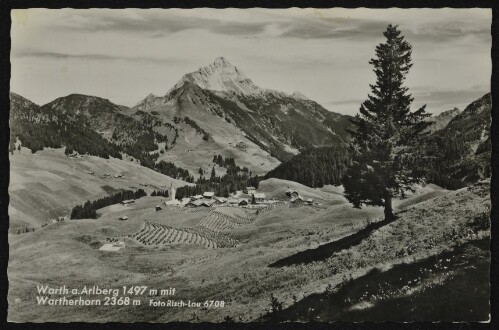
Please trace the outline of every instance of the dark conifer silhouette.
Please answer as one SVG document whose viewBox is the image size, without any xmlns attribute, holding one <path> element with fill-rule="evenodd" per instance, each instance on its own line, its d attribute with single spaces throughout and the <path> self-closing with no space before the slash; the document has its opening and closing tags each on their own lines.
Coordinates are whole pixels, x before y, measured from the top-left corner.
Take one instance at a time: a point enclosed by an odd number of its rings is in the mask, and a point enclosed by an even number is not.
<svg viewBox="0 0 499 330">
<path fill-rule="evenodd" d="M 128 190 L 120 192 L 111 196 L 109 196 L 93 201 L 87 201 L 82 205 L 78 205 L 73 208 L 71 214 L 70 219 L 87 219 L 89 218 L 94 219 L 98 218 L 97 210 L 106 206 L 112 205 L 118 203 L 131 199 L 137 199 L 143 197 L 147 195 L 143 189 L 138 189 L 140 190 L 134 191 Z"/>
<path fill-rule="evenodd" d="M 385 206 L 385 219 L 390 220 L 394 217 L 392 207 L 392 198 L 401 195 L 412 188 L 413 184 L 421 182 L 424 176 L 424 168 L 421 163 L 421 138 L 425 135 L 424 131 L 431 124 L 424 120 L 430 115 L 425 112 L 425 106 L 414 112 L 409 111 L 413 99 L 403 83 L 412 65 L 411 60 L 412 46 L 405 40 L 398 27 L 390 24 L 384 34 L 386 41 L 376 46 L 376 55 L 369 63 L 373 65 L 377 80 L 371 87 L 371 93 L 360 107 L 360 113 L 352 121 L 355 126 L 355 131 L 349 130 L 352 138 L 349 150 L 352 162 L 343 180 L 346 198 L 356 207 L 360 208 L 362 204 Z"/>
</svg>

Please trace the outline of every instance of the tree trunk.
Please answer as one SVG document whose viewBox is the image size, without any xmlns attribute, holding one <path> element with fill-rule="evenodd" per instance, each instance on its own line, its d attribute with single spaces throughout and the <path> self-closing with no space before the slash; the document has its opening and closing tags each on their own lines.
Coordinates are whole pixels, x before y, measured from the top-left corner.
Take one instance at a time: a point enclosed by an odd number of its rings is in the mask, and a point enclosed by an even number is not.
<svg viewBox="0 0 499 330">
<path fill-rule="evenodd" d="M 394 218 L 392 204 L 392 197 L 391 195 L 387 193 L 385 196 L 385 200 L 384 211 L 385 220 L 388 221 L 392 220 Z"/>
</svg>

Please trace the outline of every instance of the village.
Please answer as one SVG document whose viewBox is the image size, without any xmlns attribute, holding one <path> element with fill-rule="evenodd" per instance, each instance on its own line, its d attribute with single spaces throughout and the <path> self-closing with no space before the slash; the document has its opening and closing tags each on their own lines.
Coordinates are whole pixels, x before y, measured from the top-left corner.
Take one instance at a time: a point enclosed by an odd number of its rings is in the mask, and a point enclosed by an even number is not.
<svg viewBox="0 0 499 330">
<path fill-rule="evenodd" d="M 186 197 L 180 200 L 175 199 L 174 189 L 171 190 L 171 200 L 165 201 L 164 206 L 173 206 L 171 205 L 182 206 L 188 208 L 197 208 L 220 207 L 228 206 L 232 207 L 253 208 L 257 209 L 267 207 L 268 205 L 286 202 L 284 198 L 280 199 L 272 198 L 266 198 L 265 193 L 258 193 L 254 187 L 246 187 L 242 192 L 238 192 L 228 198 L 216 196 L 214 192 L 207 191 L 202 194 Z M 311 206 L 316 205 L 317 207 L 320 203 L 314 202 L 312 198 L 305 198 L 300 195 L 298 191 L 294 190 L 287 190 L 285 194 L 289 199 L 290 206 L 296 206 L 307 205 Z M 125 200 L 120 203 L 125 206 L 134 203 L 134 200 Z M 158 205 L 156 207 L 156 211 L 162 210 L 162 206 Z M 119 220 L 127 220 L 126 215 Z"/>
<path fill-rule="evenodd" d="M 193 243 L 210 248 L 234 247 L 238 245 L 237 241 L 222 233 L 235 227 L 250 223 L 260 214 L 278 207 L 317 207 L 321 205 L 310 198 L 303 198 L 298 191 L 289 189 L 279 198 L 267 198 L 265 193 L 259 192 L 253 187 L 247 187 L 227 198 L 216 196 L 214 192 L 207 191 L 202 194 L 187 197 L 180 200 L 175 199 L 175 190 L 171 188 L 168 200 L 154 207 L 156 212 L 162 211 L 164 207 L 168 209 L 193 213 L 201 212 L 205 214 L 199 224 L 191 228 L 176 228 L 146 221 L 138 231 L 128 236 L 144 245 L 151 245 L 181 243 Z M 107 242 L 99 250 L 113 252 L 126 248 L 123 237 L 116 238 L 107 237 Z M 120 202 L 125 207 L 135 203 L 134 198 Z M 129 219 L 127 215 L 121 214 L 118 220 L 125 221 Z M 243 213 L 238 214 L 233 212 L 238 209 Z"/>
<path fill-rule="evenodd" d="M 191 208 L 202 207 L 221 207 L 226 206 L 248 208 L 263 208 L 269 205 L 284 202 L 284 199 L 266 198 L 265 193 L 257 192 L 256 188 L 252 187 L 247 187 L 241 192 L 239 192 L 228 198 L 216 196 L 213 192 L 205 192 L 201 195 L 197 195 L 184 198 L 179 202 L 180 205 Z M 304 199 L 297 191 L 291 190 L 286 191 L 286 195 L 289 199 L 290 205 L 298 206 L 299 205 L 319 205 L 310 198 Z M 172 205 L 168 202 L 165 202 L 166 205 Z"/>
</svg>

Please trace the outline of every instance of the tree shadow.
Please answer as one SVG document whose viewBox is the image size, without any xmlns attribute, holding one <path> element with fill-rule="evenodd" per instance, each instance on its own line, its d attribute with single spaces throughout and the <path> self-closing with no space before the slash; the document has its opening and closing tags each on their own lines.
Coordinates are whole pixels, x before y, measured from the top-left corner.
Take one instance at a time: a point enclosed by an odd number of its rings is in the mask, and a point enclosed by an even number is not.
<svg viewBox="0 0 499 330">
<path fill-rule="evenodd" d="M 302 264 L 307 264 L 316 261 L 321 261 L 330 257 L 334 254 L 343 250 L 359 244 L 374 231 L 395 221 L 399 217 L 395 216 L 394 218 L 386 220 L 379 221 L 368 225 L 364 228 L 355 233 L 340 239 L 320 246 L 316 248 L 304 250 L 288 257 L 279 260 L 269 265 L 269 267 L 281 267 Z"/>
</svg>

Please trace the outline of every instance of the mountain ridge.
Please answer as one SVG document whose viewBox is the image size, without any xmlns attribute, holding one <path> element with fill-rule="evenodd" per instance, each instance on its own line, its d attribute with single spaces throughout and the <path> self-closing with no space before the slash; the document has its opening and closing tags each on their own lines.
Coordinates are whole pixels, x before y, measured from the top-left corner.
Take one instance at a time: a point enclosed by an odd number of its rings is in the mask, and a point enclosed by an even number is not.
<svg viewBox="0 0 499 330">
<path fill-rule="evenodd" d="M 427 121 L 432 122 L 434 124 L 428 127 L 428 131 L 434 132 L 439 130 L 445 128 L 452 119 L 460 113 L 462 112 L 461 110 L 455 107 L 454 109 L 444 111 L 437 115 L 436 115 L 426 118 Z"/>
<path fill-rule="evenodd" d="M 217 57 L 213 63 L 200 68 L 196 71 L 184 75 L 172 88 L 167 94 L 179 87 L 185 82 L 190 82 L 204 89 L 219 91 L 231 91 L 246 94 L 253 94 L 261 91 L 262 89 L 258 87 L 240 70 L 229 62 L 223 57 Z"/>
<path fill-rule="evenodd" d="M 344 144 L 349 137 L 343 127 L 350 125 L 346 116 L 329 111 L 297 91 L 292 95 L 256 86 L 242 71 L 222 57 L 218 57 L 213 63 L 185 75 L 163 96 L 149 95 L 131 109 L 149 112 L 154 111 L 171 119 L 175 116 L 188 116 L 199 123 L 207 122 L 206 113 L 218 116 L 230 126 L 234 126 L 241 131 L 245 137 L 269 154 L 282 161 L 290 159 L 294 154 L 311 147 Z M 211 136 L 216 136 L 216 132 L 212 132 Z"/>
<path fill-rule="evenodd" d="M 491 113 L 492 107 L 490 91 L 471 103 L 461 112 L 452 118 L 446 126 L 432 134 L 428 142 L 428 150 L 430 173 L 430 180 L 435 183 L 445 188 L 452 189 L 457 189 L 486 178 L 490 176 L 491 141 L 490 136 Z"/>
</svg>

